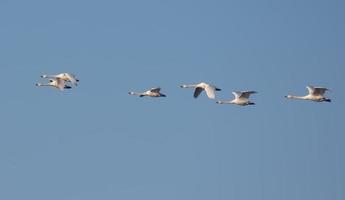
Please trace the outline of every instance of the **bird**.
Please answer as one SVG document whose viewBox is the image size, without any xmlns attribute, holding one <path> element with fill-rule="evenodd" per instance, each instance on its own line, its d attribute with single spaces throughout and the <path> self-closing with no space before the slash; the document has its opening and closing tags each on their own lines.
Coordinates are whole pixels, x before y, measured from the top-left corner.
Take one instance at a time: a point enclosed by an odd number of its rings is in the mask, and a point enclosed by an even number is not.
<svg viewBox="0 0 345 200">
<path fill-rule="evenodd" d="M 201 83 L 189 85 L 180 85 L 181 88 L 195 88 L 194 94 L 194 98 L 197 98 L 199 96 L 201 92 L 205 90 L 207 96 L 211 99 L 215 99 L 215 91 L 220 91 L 222 90 L 212 85 L 202 82 Z"/>
<path fill-rule="evenodd" d="M 49 83 L 45 84 L 41 83 L 36 83 L 36 86 L 47 86 L 56 88 L 61 90 L 61 91 L 65 89 L 71 89 L 71 87 L 67 85 L 65 81 L 59 78 L 54 78 L 56 79 L 49 79 Z"/>
<path fill-rule="evenodd" d="M 308 90 L 309 94 L 304 96 L 297 96 L 289 95 L 285 96 L 286 98 L 291 99 L 295 99 L 308 100 L 316 102 L 331 102 L 331 99 L 329 99 L 324 96 L 325 92 L 329 90 L 329 89 L 322 87 L 318 87 L 308 86 L 306 87 Z"/>
<path fill-rule="evenodd" d="M 76 86 L 78 85 L 79 80 L 77 79 L 76 78 L 74 74 L 66 73 L 59 73 L 61 74 L 53 75 L 43 75 L 40 77 L 45 78 L 58 78 L 67 82 L 70 82 Z"/>
<path fill-rule="evenodd" d="M 235 99 L 231 100 L 222 100 L 215 102 L 218 104 L 234 104 L 242 106 L 253 105 L 255 105 L 255 103 L 250 101 L 249 100 L 250 95 L 253 94 L 258 93 L 255 91 L 239 91 L 235 92 L 232 92 L 232 93 L 235 97 Z"/>
<path fill-rule="evenodd" d="M 159 87 L 155 88 L 151 88 L 151 89 L 144 92 L 128 92 L 129 95 L 135 95 L 141 97 L 147 96 L 152 97 L 166 97 L 166 95 L 161 93 L 160 92 L 161 88 Z"/>
</svg>

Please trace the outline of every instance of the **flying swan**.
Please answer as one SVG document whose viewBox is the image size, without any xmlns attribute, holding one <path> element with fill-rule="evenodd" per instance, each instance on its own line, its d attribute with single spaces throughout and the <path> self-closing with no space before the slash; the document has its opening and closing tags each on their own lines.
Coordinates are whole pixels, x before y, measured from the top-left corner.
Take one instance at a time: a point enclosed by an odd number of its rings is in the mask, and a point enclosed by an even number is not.
<svg viewBox="0 0 345 200">
<path fill-rule="evenodd" d="M 57 79 L 49 79 L 49 83 L 45 84 L 41 83 L 36 83 L 36 86 L 44 86 L 53 87 L 61 90 L 61 91 L 65 89 L 70 89 L 71 87 L 65 84 L 67 83 L 63 80 L 59 78 L 55 78 Z"/>
<path fill-rule="evenodd" d="M 141 97 L 147 96 L 152 97 L 166 97 L 166 95 L 161 93 L 160 92 L 161 88 L 157 87 L 159 88 L 153 88 L 144 92 L 130 92 L 127 94 L 134 95 Z"/>
<path fill-rule="evenodd" d="M 76 86 L 77 86 L 77 85 L 79 81 L 78 78 L 77 80 L 74 74 L 64 73 L 59 73 L 61 74 L 53 75 L 43 75 L 40 77 L 45 78 L 51 78 L 55 79 L 58 78 L 67 82 L 70 82 Z"/>
<path fill-rule="evenodd" d="M 213 99 L 215 99 L 215 91 L 219 91 L 222 90 L 212 85 L 202 82 L 198 84 L 188 85 L 182 85 L 179 87 L 184 88 L 195 88 L 194 94 L 194 98 L 197 98 L 200 94 L 201 92 L 205 90 L 206 94 L 207 94 L 208 98 Z"/>
<path fill-rule="evenodd" d="M 323 87 L 319 87 L 307 86 L 307 87 L 309 94 L 305 96 L 298 96 L 288 95 L 284 97 L 291 99 L 295 99 L 308 100 L 318 102 L 331 102 L 331 99 L 326 98 L 324 95 L 327 90 L 330 90 L 328 89 Z"/>
<path fill-rule="evenodd" d="M 253 105 L 255 105 L 255 103 L 250 101 L 249 100 L 250 95 L 253 94 L 258 93 L 255 91 L 242 91 L 238 92 L 232 92 L 232 94 L 236 97 L 232 100 L 221 100 L 216 102 L 216 103 L 221 104 L 234 104 L 242 106 Z"/>
</svg>

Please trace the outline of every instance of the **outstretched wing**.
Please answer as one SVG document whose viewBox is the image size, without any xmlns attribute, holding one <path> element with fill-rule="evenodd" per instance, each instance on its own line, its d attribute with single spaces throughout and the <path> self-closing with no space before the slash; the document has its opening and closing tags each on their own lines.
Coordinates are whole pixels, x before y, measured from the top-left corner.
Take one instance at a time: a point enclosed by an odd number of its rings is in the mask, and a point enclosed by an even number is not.
<svg viewBox="0 0 345 200">
<path fill-rule="evenodd" d="M 306 87 L 308 90 L 309 94 L 313 95 L 314 93 L 314 87 L 312 86 L 306 86 Z"/>
<path fill-rule="evenodd" d="M 204 89 L 200 87 L 196 87 L 194 93 L 194 98 L 197 98 L 203 90 Z"/>
<path fill-rule="evenodd" d="M 159 93 L 161 89 L 162 88 L 157 87 L 159 88 L 154 88 L 150 89 L 150 92 Z"/>
<path fill-rule="evenodd" d="M 215 89 L 217 89 L 213 86 L 209 85 L 205 87 L 205 89 L 207 96 L 211 99 L 215 99 Z"/>
<path fill-rule="evenodd" d="M 73 74 L 69 74 L 67 73 L 65 74 L 68 79 L 76 86 L 77 86 L 77 81 L 74 75 Z"/>
<path fill-rule="evenodd" d="M 255 91 L 244 91 L 242 92 L 241 93 L 240 98 L 247 98 L 248 99 L 249 98 L 251 94 L 258 93 Z"/>
<path fill-rule="evenodd" d="M 307 87 L 309 94 L 314 95 L 324 95 L 324 93 L 328 90 L 327 88 L 319 87 L 307 86 Z"/>
<path fill-rule="evenodd" d="M 232 92 L 232 93 L 235 97 L 236 99 L 241 97 L 242 93 L 243 92 Z"/>
<path fill-rule="evenodd" d="M 319 87 L 315 87 L 314 90 L 314 94 L 317 95 L 324 95 L 324 94 L 328 89 L 327 88 Z"/>
</svg>

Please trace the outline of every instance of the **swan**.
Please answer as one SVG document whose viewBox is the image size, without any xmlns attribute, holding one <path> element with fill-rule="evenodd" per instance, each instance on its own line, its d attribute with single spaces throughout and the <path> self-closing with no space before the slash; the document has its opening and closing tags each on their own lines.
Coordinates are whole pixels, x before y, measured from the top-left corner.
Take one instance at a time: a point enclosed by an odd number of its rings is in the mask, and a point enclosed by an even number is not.
<svg viewBox="0 0 345 200">
<path fill-rule="evenodd" d="M 181 88 L 195 88 L 194 94 L 194 98 L 197 98 L 204 89 L 207 95 L 209 99 L 215 99 L 215 91 L 219 91 L 222 90 L 212 85 L 202 82 L 198 84 L 186 85 L 180 85 Z"/>
<path fill-rule="evenodd" d="M 157 87 L 158 88 L 153 88 L 144 92 L 139 92 L 141 93 L 135 92 L 130 92 L 127 94 L 134 95 L 141 97 L 147 96 L 152 97 L 166 97 L 166 95 L 161 93 L 160 92 L 161 88 Z"/>
<path fill-rule="evenodd" d="M 253 94 L 258 93 L 255 91 L 241 91 L 239 92 L 232 92 L 232 93 L 235 97 L 235 99 L 231 100 L 221 100 L 216 102 L 216 103 L 221 104 L 234 104 L 242 106 L 253 105 L 255 105 L 256 104 L 250 101 L 249 100 L 250 95 Z"/>
<path fill-rule="evenodd" d="M 329 90 L 329 89 L 323 87 L 319 87 L 307 86 L 307 87 L 309 94 L 304 96 L 298 96 L 288 95 L 284 97 L 291 99 L 295 99 L 308 100 L 318 102 L 331 102 L 331 99 L 329 99 L 324 96 L 325 92 Z"/>
<path fill-rule="evenodd" d="M 36 83 L 36 86 L 47 86 L 56 88 L 61 90 L 61 91 L 65 89 L 71 89 L 71 87 L 65 84 L 67 83 L 63 80 L 59 78 L 55 78 L 57 79 L 49 79 L 49 83 L 45 84 L 41 83 Z"/>
<path fill-rule="evenodd" d="M 53 75 L 43 75 L 40 77 L 45 78 L 58 78 L 67 82 L 72 82 L 76 87 L 79 81 L 80 80 L 76 79 L 74 74 L 64 73 L 59 73 L 61 74 Z"/>
</svg>

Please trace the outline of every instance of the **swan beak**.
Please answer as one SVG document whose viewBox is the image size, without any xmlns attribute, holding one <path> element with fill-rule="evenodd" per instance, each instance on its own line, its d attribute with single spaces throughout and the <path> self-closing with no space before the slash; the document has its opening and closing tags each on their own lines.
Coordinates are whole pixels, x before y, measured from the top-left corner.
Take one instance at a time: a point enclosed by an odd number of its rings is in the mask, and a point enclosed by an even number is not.
<svg viewBox="0 0 345 200">
<path fill-rule="evenodd" d="M 166 95 L 165 94 L 161 94 L 161 97 L 166 97 Z"/>
<path fill-rule="evenodd" d="M 221 89 L 219 88 L 214 89 L 217 91 L 221 91 Z"/>
</svg>

